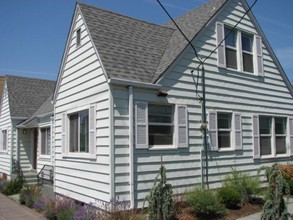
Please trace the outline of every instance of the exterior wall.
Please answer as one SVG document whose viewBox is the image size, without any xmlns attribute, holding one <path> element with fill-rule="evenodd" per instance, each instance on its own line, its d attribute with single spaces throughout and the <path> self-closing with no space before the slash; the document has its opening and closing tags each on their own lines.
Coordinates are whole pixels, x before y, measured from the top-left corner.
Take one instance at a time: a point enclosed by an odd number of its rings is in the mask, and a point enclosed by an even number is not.
<svg viewBox="0 0 293 220">
<path fill-rule="evenodd" d="M 3 152 L 0 151 L 0 173 L 2 173 L 6 174 L 10 176 L 11 172 L 11 155 L 13 147 L 12 146 L 12 124 L 10 114 L 9 103 L 7 87 L 6 82 L 4 86 L 4 91 L 2 95 L 1 111 L 0 120 L 0 129 L 5 130 L 6 128 L 8 137 L 7 144 L 7 151 Z"/>
<path fill-rule="evenodd" d="M 60 85 L 57 89 L 58 93 L 55 104 L 54 128 L 55 156 L 54 160 L 55 166 L 55 192 L 61 194 L 68 196 L 80 201 L 96 203 L 100 201 L 110 201 L 110 167 L 109 162 L 110 160 L 109 151 L 110 131 L 109 126 L 110 122 L 109 115 L 109 87 L 99 59 L 96 53 L 86 27 L 80 14 L 77 12 L 73 20 L 71 34 L 69 35 L 67 52 L 64 56 L 64 65 L 61 71 Z M 62 155 L 62 114 L 80 108 L 90 105 L 95 104 L 96 108 L 96 157 L 93 159 Z M 81 46 L 76 47 L 75 42 L 75 33 L 78 28 L 81 28 Z"/>
<path fill-rule="evenodd" d="M 289 157 L 260 159 L 253 159 L 252 125 L 252 113 L 286 116 L 292 116 L 293 103 L 292 98 L 277 67 L 264 44 L 263 45 L 264 78 L 259 77 L 252 74 L 217 68 L 217 54 L 215 53 L 205 62 L 206 78 L 206 101 L 207 111 L 212 110 L 220 111 L 239 112 L 242 116 L 243 149 L 236 151 L 209 151 L 208 155 L 209 159 L 208 166 L 210 188 L 221 187 L 220 183 L 224 176 L 230 173 L 232 168 L 242 171 L 246 171 L 254 175 L 259 167 L 263 165 L 269 165 L 275 162 L 291 163 L 293 158 Z M 201 164 L 202 134 L 200 130 L 201 116 L 201 105 L 195 98 L 196 71 L 191 75 L 191 69 L 199 65 L 192 50 L 188 50 L 178 61 L 176 65 L 165 76 L 159 83 L 163 86 L 162 91 L 167 91 L 168 97 L 157 97 L 156 90 L 134 88 L 134 101 L 146 101 L 156 103 L 187 104 L 188 117 L 189 147 L 184 149 L 152 150 L 134 149 L 134 175 L 135 197 L 138 207 L 142 206 L 143 201 L 153 185 L 155 177 L 158 173 L 162 158 L 163 164 L 167 169 L 168 182 L 172 184 L 175 193 L 182 193 L 195 185 L 201 183 Z M 128 125 L 129 121 L 128 110 L 128 91 L 126 87 L 115 86 L 113 91 L 114 113 L 114 126 L 115 178 L 115 194 L 130 201 L 129 168 L 129 142 Z M 211 22 L 200 35 L 196 38 L 194 43 L 199 55 L 208 56 L 216 46 L 215 22 Z M 227 24 L 234 25 L 241 17 L 245 11 L 238 0 L 234 0 L 231 4 L 222 11 L 216 19 Z M 257 32 L 252 22 L 247 17 L 237 26 L 242 30 L 246 30 L 255 35 Z"/>
</svg>

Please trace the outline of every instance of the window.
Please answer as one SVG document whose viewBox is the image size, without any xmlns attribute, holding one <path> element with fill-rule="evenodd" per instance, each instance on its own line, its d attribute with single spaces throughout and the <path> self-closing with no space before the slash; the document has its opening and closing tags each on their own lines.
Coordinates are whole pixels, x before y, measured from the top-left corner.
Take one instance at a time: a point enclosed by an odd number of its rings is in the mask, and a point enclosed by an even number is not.
<svg viewBox="0 0 293 220">
<path fill-rule="evenodd" d="M 260 145 L 260 155 L 264 156 L 267 155 L 274 155 L 285 154 L 287 153 L 286 142 L 287 130 L 286 125 L 287 121 L 285 117 L 281 117 L 259 116 L 259 123 Z"/>
<path fill-rule="evenodd" d="M 41 154 L 44 155 L 50 155 L 51 153 L 51 129 L 49 128 L 41 128 L 40 133 L 41 131 Z"/>
<path fill-rule="evenodd" d="M 217 150 L 222 149 L 231 150 L 238 150 L 242 149 L 242 119 L 240 113 L 220 112 L 213 111 L 209 111 L 209 118 L 208 125 L 209 125 L 208 129 L 210 140 L 210 144 L 211 150 Z"/>
<path fill-rule="evenodd" d="M 174 131 L 173 116 L 173 110 L 172 106 L 168 105 L 156 105 L 150 104 L 148 107 L 148 117 L 149 121 L 148 125 L 149 137 L 149 145 L 173 145 L 173 135 Z"/>
<path fill-rule="evenodd" d="M 263 69 L 262 48 L 262 44 L 261 37 L 257 35 L 253 35 L 242 31 L 225 26 L 223 23 L 217 22 L 216 24 L 217 44 L 219 45 L 217 50 L 218 60 L 218 66 L 224 68 L 229 68 L 234 69 L 240 71 L 249 72 L 259 76 L 263 76 Z"/>
<path fill-rule="evenodd" d="M 81 28 L 77 29 L 76 34 L 76 47 L 79 47 L 81 44 L 81 29 L 79 29 Z"/>
<path fill-rule="evenodd" d="M 62 131 L 61 135 L 62 155 L 64 157 L 69 157 L 91 159 L 96 159 L 96 137 L 97 139 L 96 132 L 97 127 L 96 124 L 96 103 L 91 105 L 77 108 L 78 109 L 72 109 L 67 111 L 62 114 Z"/>
<path fill-rule="evenodd" d="M 225 41 L 226 49 L 225 48 L 226 56 L 226 66 L 229 68 L 237 69 L 237 43 L 236 45 L 237 39 L 237 35 L 236 31 L 231 29 L 232 28 L 225 27 L 225 37 L 227 37 Z"/>
<path fill-rule="evenodd" d="M 2 139 L 2 149 L 3 151 L 7 151 L 7 130 L 2 130 L 2 135 L 1 133 Z"/>
<path fill-rule="evenodd" d="M 187 111 L 186 106 L 178 105 L 150 104 L 146 102 L 141 101 L 137 101 L 135 104 L 135 130 L 136 148 L 150 148 L 170 147 L 174 148 L 187 147 L 188 138 L 187 135 Z"/>
<path fill-rule="evenodd" d="M 252 44 L 253 46 L 253 40 L 252 36 L 244 33 L 241 33 L 242 51 L 243 65 L 243 69 L 244 71 L 253 73 L 254 72 L 253 59 L 253 49 Z"/>
<path fill-rule="evenodd" d="M 231 134 L 232 128 L 231 130 L 232 114 L 230 113 L 218 113 L 217 117 L 218 123 L 217 121 L 218 127 L 218 147 L 221 148 L 230 148 L 231 146 Z"/>
<path fill-rule="evenodd" d="M 69 115 L 69 152 L 84 152 L 88 153 L 89 151 L 89 115 L 88 110 L 85 110 L 80 112 Z"/>
</svg>

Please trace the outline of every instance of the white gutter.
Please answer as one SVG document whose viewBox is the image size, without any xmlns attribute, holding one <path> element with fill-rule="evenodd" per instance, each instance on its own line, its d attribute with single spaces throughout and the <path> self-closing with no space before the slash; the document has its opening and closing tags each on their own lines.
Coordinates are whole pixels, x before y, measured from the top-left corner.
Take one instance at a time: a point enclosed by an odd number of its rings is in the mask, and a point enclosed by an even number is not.
<svg viewBox="0 0 293 220">
<path fill-rule="evenodd" d="M 114 78 L 110 78 L 108 81 L 109 84 L 123 85 L 128 86 L 132 86 L 144 88 L 157 89 L 161 88 L 163 86 L 159 84 L 146 83 L 134 81 L 127 80 Z"/>
<path fill-rule="evenodd" d="M 134 143 L 133 138 L 133 124 L 134 126 L 133 117 L 133 86 L 129 86 L 128 88 L 129 98 L 129 163 L 130 189 L 130 208 L 134 208 L 134 160 L 133 156 L 134 152 L 134 148 L 133 143 Z"/>
</svg>

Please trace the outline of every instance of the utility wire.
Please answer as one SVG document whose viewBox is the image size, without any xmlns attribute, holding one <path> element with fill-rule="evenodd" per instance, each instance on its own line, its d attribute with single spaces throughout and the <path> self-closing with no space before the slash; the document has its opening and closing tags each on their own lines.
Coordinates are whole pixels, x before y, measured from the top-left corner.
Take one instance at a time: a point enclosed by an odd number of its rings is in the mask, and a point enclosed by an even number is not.
<svg viewBox="0 0 293 220">
<path fill-rule="evenodd" d="M 195 48 L 187 37 L 177 24 L 170 14 L 169 13 L 161 3 L 159 0 L 157 0 L 157 1 L 162 8 L 171 20 L 173 23 L 175 25 L 182 35 L 186 40 L 190 46 L 191 46 L 194 51 L 195 54 L 197 58 L 200 62 L 201 63 L 202 63 L 201 59 L 199 57 L 197 52 Z"/>
<path fill-rule="evenodd" d="M 204 64 L 206 60 L 210 58 L 211 56 L 219 47 L 228 37 L 234 30 L 243 19 L 254 6 L 256 4 L 257 0 L 254 1 L 254 2 L 249 8 L 243 15 L 240 19 L 233 27 L 230 31 L 225 37 L 217 46 L 205 59 L 203 59 L 202 63 L 201 63 L 197 66 L 199 67 L 203 64 Z"/>
<path fill-rule="evenodd" d="M 200 64 L 197 69 L 197 73 L 196 90 L 196 97 L 198 100 L 202 100 L 202 98 L 198 93 L 198 89 L 199 73 L 199 66 L 204 63 L 202 61 L 199 57 L 197 52 L 195 48 L 191 42 L 184 33 L 169 13 L 161 3 L 159 0 L 157 0 L 158 3 L 165 12 L 176 27 L 180 32 L 184 38 L 185 38 L 188 43 L 192 48 L 194 52 L 197 59 L 199 60 Z M 195 69 L 191 70 L 192 75 L 194 71 L 194 70 Z"/>
</svg>

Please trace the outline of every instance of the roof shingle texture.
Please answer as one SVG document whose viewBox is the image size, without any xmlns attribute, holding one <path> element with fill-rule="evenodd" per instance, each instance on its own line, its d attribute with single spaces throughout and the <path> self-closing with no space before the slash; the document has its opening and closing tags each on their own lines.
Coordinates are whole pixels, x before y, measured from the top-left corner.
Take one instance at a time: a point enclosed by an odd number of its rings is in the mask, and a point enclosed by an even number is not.
<svg viewBox="0 0 293 220">
<path fill-rule="evenodd" d="M 116 78 L 142 82 L 149 83 L 154 83 L 174 61 L 186 47 L 188 43 L 177 29 L 173 23 L 169 22 L 164 25 L 158 25 L 128 17 L 81 3 L 77 3 L 81 11 L 94 43 L 109 78 Z M 207 3 L 175 19 L 176 22 L 188 38 L 192 40 L 204 26 L 215 14 L 227 0 L 212 0 Z"/>
<path fill-rule="evenodd" d="M 55 81 L 39 79 L 28 78 L 13 76 L 6 76 L 7 85 L 10 110 L 11 117 L 31 117 L 44 103 L 53 92 L 55 87 Z"/>
</svg>

